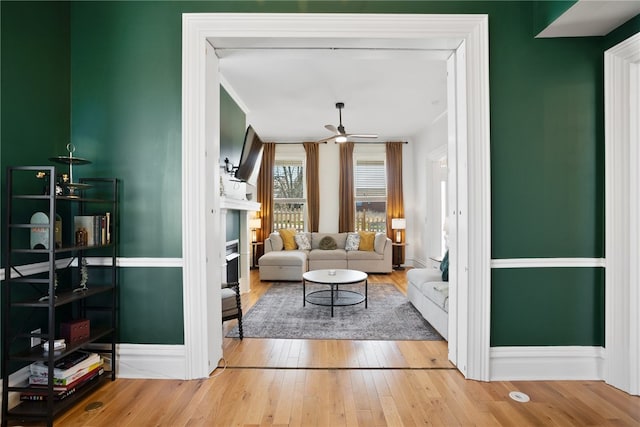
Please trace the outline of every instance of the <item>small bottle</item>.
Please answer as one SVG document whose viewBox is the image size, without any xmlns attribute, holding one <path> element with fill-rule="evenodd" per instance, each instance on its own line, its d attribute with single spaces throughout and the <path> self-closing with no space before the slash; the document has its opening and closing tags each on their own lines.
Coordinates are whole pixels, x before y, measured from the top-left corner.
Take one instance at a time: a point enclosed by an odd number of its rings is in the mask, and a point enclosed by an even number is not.
<svg viewBox="0 0 640 427">
<path fill-rule="evenodd" d="M 85 246 L 87 243 L 87 232 L 85 228 L 80 228 L 76 231 L 75 236 L 75 240 L 76 246 Z"/>
</svg>

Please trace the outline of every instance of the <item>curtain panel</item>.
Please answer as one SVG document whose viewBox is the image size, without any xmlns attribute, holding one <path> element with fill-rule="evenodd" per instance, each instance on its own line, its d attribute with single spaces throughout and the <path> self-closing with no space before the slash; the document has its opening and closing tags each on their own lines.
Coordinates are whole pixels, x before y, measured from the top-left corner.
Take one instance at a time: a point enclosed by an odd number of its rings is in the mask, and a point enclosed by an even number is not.
<svg viewBox="0 0 640 427">
<path fill-rule="evenodd" d="M 273 230 L 273 172 L 275 160 L 275 151 L 276 145 L 271 143 L 265 143 L 263 146 L 263 154 L 257 182 L 257 201 L 261 204 L 260 215 L 262 222 L 261 227 L 257 232 L 257 241 L 263 241 Z"/>
<path fill-rule="evenodd" d="M 339 202 L 339 232 L 347 232 L 355 230 L 355 203 L 353 169 L 353 158 L 354 142 L 347 142 L 340 145 L 340 157 Z"/>
<path fill-rule="evenodd" d="M 319 228 L 320 198 L 319 181 L 319 148 L 317 143 L 311 142 L 305 142 L 303 145 L 306 155 L 306 175 L 307 197 L 308 225 L 308 231 L 313 232 L 317 232 Z"/>
<path fill-rule="evenodd" d="M 405 218 L 404 211 L 403 195 L 402 156 L 403 142 L 386 142 L 386 164 L 387 186 L 387 216 L 386 227 L 387 235 L 393 240 L 395 240 L 393 231 L 391 227 L 392 222 L 392 218 Z M 402 230 L 402 241 L 405 241 L 404 230 Z"/>
</svg>

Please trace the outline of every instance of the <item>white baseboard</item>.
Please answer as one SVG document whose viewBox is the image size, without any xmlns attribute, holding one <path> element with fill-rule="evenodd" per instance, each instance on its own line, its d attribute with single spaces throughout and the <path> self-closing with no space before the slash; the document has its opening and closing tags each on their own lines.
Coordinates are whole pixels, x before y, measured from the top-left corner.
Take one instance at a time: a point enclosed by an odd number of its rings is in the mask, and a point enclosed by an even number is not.
<svg viewBox="0 0 640 427">
<path fill-rule="evenodd" d="M 546 346 L 542 347 L 491 347 L 490 352 L 490 381 L 507 381 L 524 380 L 528 381 L 541 380 L 603 380 L 605 349 L 601 347 L 567 346 Z"/>
<path fill-rule="evenodd" d="M 185 354 L 185 349 L 184 345 L 156 345 L 134 344 L 118 344 L 116 349 L 117 355 L 116 372 L 117 378 L 154 379 L 186 379 Z"/>
</svg>

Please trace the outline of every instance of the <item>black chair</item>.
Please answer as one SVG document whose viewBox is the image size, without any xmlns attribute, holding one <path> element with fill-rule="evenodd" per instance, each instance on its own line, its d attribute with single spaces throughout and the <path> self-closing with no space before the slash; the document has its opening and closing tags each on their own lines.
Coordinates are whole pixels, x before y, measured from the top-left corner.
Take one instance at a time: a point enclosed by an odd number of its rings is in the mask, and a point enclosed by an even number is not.
<svg viewBox="0 0 640 427">
<path fill-rule="evenodd" d="M 240 293 L 239 288 L 239 283 L 235 282 L 234 283 L 222 284 L 221 294 L 222 298 L 222 322 L 234 319 L 238 319 L 239 335 L 240 339 L 243 340 L 242 310 Z"/>
</svg>

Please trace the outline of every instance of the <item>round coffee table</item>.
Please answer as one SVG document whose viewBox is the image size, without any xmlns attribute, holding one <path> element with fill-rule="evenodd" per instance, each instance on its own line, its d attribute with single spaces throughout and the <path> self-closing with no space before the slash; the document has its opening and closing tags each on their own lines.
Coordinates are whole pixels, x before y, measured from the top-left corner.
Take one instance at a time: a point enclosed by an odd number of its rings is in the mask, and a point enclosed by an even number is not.
<svg viewBox="0 0 640 427">
<path fill-rule="evenodd" d="M 315 305 L 331 306 L 331 317 L 334 317 L 334 307 L 341 306 L 355 305 L 360 303 L 365 302 L 365 308 L 368 308 L 368 275 L 360 271 L 344 269 L 323 269 L 310 271 L 303 273 L 303 307 L 308 302 Z M 340 285 L 351 285 L 361 283 L 363 281 L 365 285 L 365 294 L 351 290 L 338 289 Z M 328 285 L 330 289 L 314 291 L 306 295 L 306 282 L 309 282 L 322 285 Z"/>
</svg>

